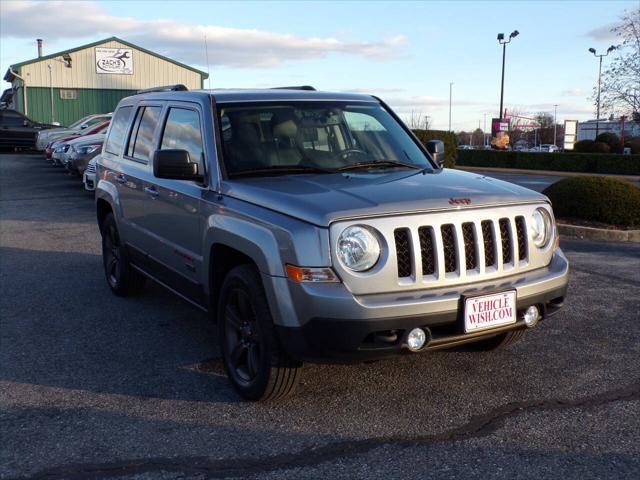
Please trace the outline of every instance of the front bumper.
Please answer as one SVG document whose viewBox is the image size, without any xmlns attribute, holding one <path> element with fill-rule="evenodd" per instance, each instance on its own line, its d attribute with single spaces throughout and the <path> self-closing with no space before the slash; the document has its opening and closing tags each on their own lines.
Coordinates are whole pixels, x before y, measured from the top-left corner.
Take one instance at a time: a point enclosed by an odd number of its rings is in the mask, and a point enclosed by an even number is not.
<svg viewBox="0 0 640 480">
<path fill-rule="evenodd" d="M 405 333 L 416 327 L 428 327 L 432 334 L 432 340 L 424 350 L 441 349 L 483 339 L 511 330 L 526 328 L 519 315 L 530 305 L 538 306 L 543 320 L 558 311 L 563 305 L 568 283 L 568 260 L 558 248 L 547 267 L 510 277 L 447 288 L 385 294 L 354 296 L 341 284 L 300 284 L 278 277 L 263 277 L 274 316 L 279 337 L 286 350 L 295 357 L 304 360 L 331 361 L 359 361 L 381 358 L 408 351 L 403 342 Z M 510 289 L 515 289 L 517 293 L 518 322 L 511 325 L 465 334 L 463 328 L 462 299 L 464 295 L 474 295 Z M 389 343 L 389 332 L 393 332 L 397 339 Z"/>
<path fill-rule="evenodd" d="M 93 191 L 95 190 L 96 180 L 96 176 L 95 172 L 88 172 L 86 170 L 83 174 L 83 182 L 85 190 L 89 191 Z"/>
</svg>

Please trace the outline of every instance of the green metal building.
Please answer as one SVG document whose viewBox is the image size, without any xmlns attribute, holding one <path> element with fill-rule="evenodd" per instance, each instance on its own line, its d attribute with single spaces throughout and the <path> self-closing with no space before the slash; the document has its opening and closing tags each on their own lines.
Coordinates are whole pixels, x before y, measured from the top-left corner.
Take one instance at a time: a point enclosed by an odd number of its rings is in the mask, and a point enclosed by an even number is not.
<svg viewBox="0 0 640 480">
<path fill-rule="evenodd" d="M 89 114 L 112 112 L 120 99 L 142 89 L 171 84 L 183 84 L 190 89 L 202 89 L 209 74 L 115 37 L 106 39 L 46 56 L 42 56 L 42 41 L 38 39 L 38 58 L 11 65 L 3 78 L 13 85 L 4 91 L 0 100 L 6 107 L 21 111 L 34 120 L 47 123 L 58 122 L 62 125 L 68 125 Z"/>
</svg>

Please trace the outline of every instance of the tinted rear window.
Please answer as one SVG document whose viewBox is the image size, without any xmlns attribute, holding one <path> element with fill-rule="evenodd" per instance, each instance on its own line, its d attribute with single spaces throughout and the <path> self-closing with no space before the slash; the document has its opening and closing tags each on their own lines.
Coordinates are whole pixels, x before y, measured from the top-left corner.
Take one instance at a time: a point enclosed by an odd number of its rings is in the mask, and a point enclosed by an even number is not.
<svg viewBox="0 0 640 480">
<path fill-rule="evenodd" d="M 115 155 L 120 155 L 122 149 L 122 145 L 125 137 L 132 108 L 130 105 L 119 109 L 114 115 L 108 138 L 105 144 L 105 151 L 106 151 Z"/>
<path fill-rule="evenodd" d="M 153 137 L 161 112 L 161 107 L 141 107 L 138 111 L 134 125 L 134 129 L 131 136 L 127 152 L 127 156 L 147 162 L 153 153 Z"/>
</svg>

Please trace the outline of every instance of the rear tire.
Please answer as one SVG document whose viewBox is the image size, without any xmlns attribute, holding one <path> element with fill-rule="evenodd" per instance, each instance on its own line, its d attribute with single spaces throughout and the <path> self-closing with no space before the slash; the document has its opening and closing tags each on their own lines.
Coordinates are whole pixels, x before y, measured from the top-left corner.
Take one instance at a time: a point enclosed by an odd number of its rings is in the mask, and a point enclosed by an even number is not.
<svg viewBox="0 0 640 480">
<path fill-rule="evenodd" d="M 102 244 L 103 264 L 106 278 L 109 286 L 114 294 L 121 296 L 128 296 L 140 292 L 144 286 L 147 278 L 130 266 L 125 247 L 121 243 L 115 219 L 112 213 L 108 213 L 104 220 L 102 230 Z"/>
<path fill-rule="evenodd" d="M 254 401 L 262 401 L 273 400 L 285 397 L 293 393 L 301 376 L 301 363 L 291 358 L 283 349 L 277 337 L 272 318 L 258 270 L 253 265 L 242 265 L 232 269 L 226 276 L 220 292 L 217 318 L 220 349 L 228 378 L 238 393 L 246 399 Z"/>
<path fill-rule="evenodd" d="M 507 348 L 520 340 L 525 335 L 526 331 L 525 329 L 519 329 L 500 334 L 485 340 L 475 342 L 469 345 L 471 349 L 479 351 L 489 351 Z"/>
</svg>

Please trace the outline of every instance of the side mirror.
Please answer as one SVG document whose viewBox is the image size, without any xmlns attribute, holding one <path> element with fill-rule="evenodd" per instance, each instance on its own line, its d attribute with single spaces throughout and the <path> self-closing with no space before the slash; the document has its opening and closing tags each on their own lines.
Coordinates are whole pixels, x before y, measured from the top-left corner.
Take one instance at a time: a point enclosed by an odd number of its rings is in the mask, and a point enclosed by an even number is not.
<svg viewBox="0 0 640 480">
<path fill-rule="evenodd" d="M 159 178 L 183 180 L 193 180 L 197 181 L 202 180 L 202 176 L 198 172 L 198 163 L 191 163 L 189 154 L 186 150 L 174 149 L 166 149 L 164 150 L 155 150 L 153 157 L 153 173 L 155 177 Z"/>
<path fill-rule="evenodd" d="M 81 125 L 80 128 L 80 129 L 84 129 L 88 128 L 89 125 L 85 123 Z"/>
<path fill-rule="evenodd" d="M 426 148 L 438 166 L 442 168 L 444 164 L 445 160 L 445 150 L 444 143 L 439 140 L 431 140 L 426 143 Z"/>
</svg>

